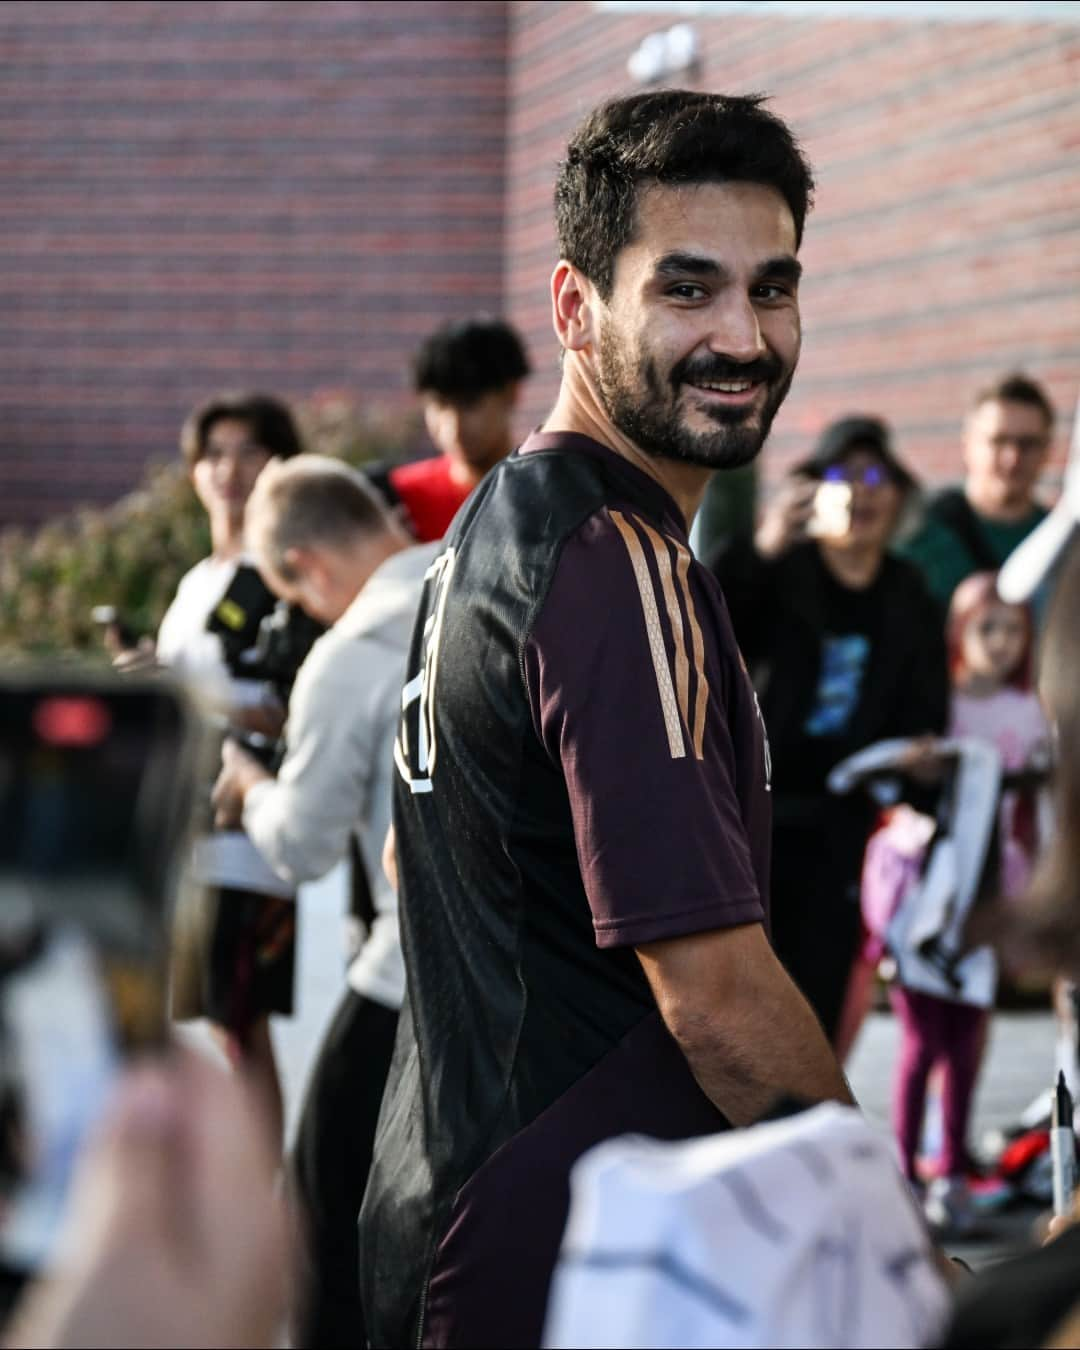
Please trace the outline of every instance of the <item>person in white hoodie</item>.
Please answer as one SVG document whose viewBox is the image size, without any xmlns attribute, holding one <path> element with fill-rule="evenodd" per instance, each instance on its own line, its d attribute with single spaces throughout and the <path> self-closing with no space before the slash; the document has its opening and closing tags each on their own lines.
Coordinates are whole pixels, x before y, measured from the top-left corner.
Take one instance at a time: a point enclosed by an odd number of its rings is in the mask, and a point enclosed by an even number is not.
<svg viewBox="0 0 1080 1350">
<path fill-rule="evenodd" d="M 239 746 L 227 741 L 214 797 L 219 824 L 240 824 L 278 876 L 295 886 L 322 876 L 352 851 L 354 916 L 368 930 L 349 966 L 348 985 L 318 1054 L 301 1116 L 294 1158 L 296 1181 L 307 1224 L 309 1267 L 297 1343 L 309 1347 L 364 1344 L 364 1326 L 357 1288 L 357 1221 L 405 983 L 398 933 L 396 896 L 378 863 L 389 824 L 394 735 L 399 717 L 405 661 L 423 580 L 437 545 L 415 547 L 352 468 L 321 455 L 301 455 L 265 469 L 247 505 L 246 544 L 266 584 L 281 598 L 299 606 L 331 629 L 315 643 L 295 678 L 285 729 L 285 755 L 275 778 Z"/>
</svg>

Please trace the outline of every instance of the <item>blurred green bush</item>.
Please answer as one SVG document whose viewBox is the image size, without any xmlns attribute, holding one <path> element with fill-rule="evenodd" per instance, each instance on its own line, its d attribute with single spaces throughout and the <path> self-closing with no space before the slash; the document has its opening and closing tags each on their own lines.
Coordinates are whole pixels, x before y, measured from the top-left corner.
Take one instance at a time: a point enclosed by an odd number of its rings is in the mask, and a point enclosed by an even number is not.
<svg viewBox="0 0 1080 1350">
<path fill-rule="evenodd" d="M 154 635 L 182 575 L 209 551 L 209 527 L 178 456 L 175 463 L 150 467 L 138 489 L 107 508 L 81 508 L 30 531 L 12 528 L 0 532 L 0 658 L 77 655 L 107 660 L 100 631 L 90 616 L 95 606 L 110 605 L 137 635 Z M 419 417 L 361 408 L 346 394 L 322 393 L 294 407 L 306 450 L 339 457 L 357 465 L 376 460 L 395 462 L 423 443 Z"/>
</svg>

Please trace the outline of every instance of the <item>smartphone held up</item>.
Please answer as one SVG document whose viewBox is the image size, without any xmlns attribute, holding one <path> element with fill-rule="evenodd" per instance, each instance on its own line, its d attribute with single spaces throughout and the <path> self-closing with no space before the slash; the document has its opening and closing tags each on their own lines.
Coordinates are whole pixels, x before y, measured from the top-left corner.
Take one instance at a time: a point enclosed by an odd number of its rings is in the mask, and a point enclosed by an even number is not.
<svg viewBox="0 0 1080 1350">
<path fill-rule="evenodd" d="M 812 538 L 842 538 L 851 530 L 853 493 L 850 483 L 827 480 L 819 484 L 814 493 L 811 513 L 807 521 L 806 532 Z"/>
<path fill-rule="evenodd" d="M 167 679 L 15 669 L 0 676 L 0 1269 L 17 1275 L 38 1269 L 50 1254 L 76 1155 L 103 1105 L 122 1059 L 163 1045 L 166 1025 L 166 955 L 169 918 L 181 875 L 200 757 L 200 721 L 184 693 Z"/>
</svg>

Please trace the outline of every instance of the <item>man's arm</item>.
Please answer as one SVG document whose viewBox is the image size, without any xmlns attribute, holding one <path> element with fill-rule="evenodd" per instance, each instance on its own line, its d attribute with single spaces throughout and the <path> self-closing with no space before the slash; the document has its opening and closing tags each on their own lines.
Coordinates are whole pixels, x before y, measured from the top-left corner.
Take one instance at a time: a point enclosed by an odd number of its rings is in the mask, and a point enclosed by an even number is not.
<svg viewBox="0 0 1080 1350">
<path fill-rule="evenodd" d="M 639 945 L 636 950 L 665 1023 L 683 1052 L 700 1087 L 730 1122 L 738 1127 L 755 1121 L 779 1098 L 788 1096 L 810 1102 L 833 1100 L 854 1105 L 850 1088 L 815 1016 L 773 952 L 760 924 L 748 924 Z"/>
<path fill-rule="evenodd" d="M 214 825 L 220 829 L 238 828 L 241 823 L 244 805 L 248 794 L 257 783 L 273 781 L 273 777 L 263 765 L 234 741 L 226 739 L 222 746 L 222 766 L 212 791 L 212 804 L 215 809 Z"/>
<path fill-rule="evenodd" d="M 285 757 L 274 779 L 240 749 L 226 742 L 223 773 L 214 791 L 221 820 L 231 813 L 276 873 L 294 885 L 320 878 L 346 854 L 350 832 L 373 810 L 369 795 L 370 774 L 377 755 L 389 756 L 400 681 L 400 664 L 369 644 L 356 640 L 316 646 L 300 669 L 290 700 Z M 370 822 L 380 836 L 387 822 L 372 818 Z M 377 809 L 388 814 L 388 804 Z"/>
</svg>

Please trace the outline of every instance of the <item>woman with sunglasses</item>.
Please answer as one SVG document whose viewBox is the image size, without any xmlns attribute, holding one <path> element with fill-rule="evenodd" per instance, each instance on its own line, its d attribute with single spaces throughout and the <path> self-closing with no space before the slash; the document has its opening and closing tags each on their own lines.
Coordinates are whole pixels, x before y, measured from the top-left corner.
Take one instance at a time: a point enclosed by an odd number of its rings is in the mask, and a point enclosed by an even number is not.
<svg viewBox="0 0 1080 1350">
<path fill-rule="evenodd" d="M 887 553 L 916 481 L 894 454 L 887 425 L 874 417 L 848 417 L 828 425 L 809 459 L 794 469 L 767 505 L 753 540 L 731 541 L 712 558 L 712 566 L 725 591 L 735 630 L 759 697 L 771 747 L 774 830 L 770 917 L 774 946 L 841 1053 L 850 1047 L 842 1023 L 845 998 L 860 942 L 859 886 L 862 856 L 876 809 L 865 796 L 834 797 L 826 789 L 827 774 L 841 759 L 883 738 L 938 734 L 944 730 L 949 696 L 941 617 L 915 568 Z"/>
</svg>

